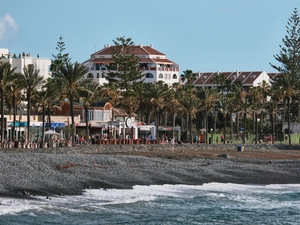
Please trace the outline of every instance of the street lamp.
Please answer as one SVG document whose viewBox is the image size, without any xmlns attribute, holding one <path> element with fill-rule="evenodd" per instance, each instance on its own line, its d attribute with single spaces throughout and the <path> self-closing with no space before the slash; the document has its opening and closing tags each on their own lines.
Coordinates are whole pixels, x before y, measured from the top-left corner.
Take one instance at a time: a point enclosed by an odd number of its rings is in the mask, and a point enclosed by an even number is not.
<svg viewBox="0 0 300 225">
<path fill-rule="evenodd" d="M 213 142 L 213 128 L 211 128 L 210 132 L 211 130 L 211 143 L 210 144 L 214 143 Z"/>
</svg>

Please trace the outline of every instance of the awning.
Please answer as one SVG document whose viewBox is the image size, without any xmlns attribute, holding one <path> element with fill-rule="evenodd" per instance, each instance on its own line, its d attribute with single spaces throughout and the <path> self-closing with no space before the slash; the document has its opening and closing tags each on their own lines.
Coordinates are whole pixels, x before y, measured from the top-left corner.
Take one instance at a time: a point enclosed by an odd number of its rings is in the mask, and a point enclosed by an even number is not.
<svg viewBox="0 0 300 225">
<path fill-rule="evenodd" d="M 22 122 L 16 121 L 15 127 L 27 127 L 27 122 Z M 14 126 L 14 122 L 11 122 L 10 125 L 12 128 Z"/>
<path fill-rule="evenodd" d="M 52 122 L 51 125 L 52 129 L 58 128 L 65 127 L 65 123 L 63 122 Z M 49 123 L 45 123 L 45 127 L 47 128 L 48 127 L 49 129 Z"/>
</svg>

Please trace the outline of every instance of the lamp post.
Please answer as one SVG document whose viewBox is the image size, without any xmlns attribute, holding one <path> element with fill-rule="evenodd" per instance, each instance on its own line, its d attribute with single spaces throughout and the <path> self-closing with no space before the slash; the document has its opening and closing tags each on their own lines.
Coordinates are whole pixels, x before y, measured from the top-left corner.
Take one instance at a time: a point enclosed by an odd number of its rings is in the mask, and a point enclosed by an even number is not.
<svg viewBox="0 0 300 225">
<path fill-rule="evenodd" d="M 213 128 L 211 128 L 211 143 L 210 144 L 214 143 L 213 142 Z"/>
</svg>

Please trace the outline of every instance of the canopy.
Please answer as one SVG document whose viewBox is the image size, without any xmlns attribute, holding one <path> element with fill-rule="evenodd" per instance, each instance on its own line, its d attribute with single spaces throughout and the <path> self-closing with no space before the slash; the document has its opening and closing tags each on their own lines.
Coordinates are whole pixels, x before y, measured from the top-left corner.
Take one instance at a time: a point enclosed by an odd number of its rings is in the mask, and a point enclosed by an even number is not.
<svg viewBox="0 0 300 225">
<path fill-rule="evenodd" d="M 60 135 L 60 134 L 52 130 L 49 130 L 44 133 L 46 135 Z"/>
</svg>

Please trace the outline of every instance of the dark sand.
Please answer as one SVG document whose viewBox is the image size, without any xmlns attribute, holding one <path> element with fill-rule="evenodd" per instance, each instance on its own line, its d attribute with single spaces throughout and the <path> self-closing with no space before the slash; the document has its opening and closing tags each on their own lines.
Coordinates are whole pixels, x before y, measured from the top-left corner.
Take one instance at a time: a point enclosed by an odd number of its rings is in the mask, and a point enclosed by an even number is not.
<svg viewBox="0 0 300 225">
<path fill-rule="evenodd" d="M 78 195 L 88 188 L 130 188 L 135 185 L 168 184 L 192 184 L 197 185 L 212 182 L 250 184 L 269 184 L 300 183 L 300 146 L 289 146 L 253 145 L 245 146 L 245 152 L 238 152 L 235 145 L 223 145 L 199 146 L 187 144 L 183 145 L 162 145 L 110 146 L 87 146 L 53 149 L 0 149 L 0 196 L 19 197 L 29 197 L 33 195 Z"/>
</svg>

